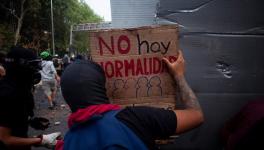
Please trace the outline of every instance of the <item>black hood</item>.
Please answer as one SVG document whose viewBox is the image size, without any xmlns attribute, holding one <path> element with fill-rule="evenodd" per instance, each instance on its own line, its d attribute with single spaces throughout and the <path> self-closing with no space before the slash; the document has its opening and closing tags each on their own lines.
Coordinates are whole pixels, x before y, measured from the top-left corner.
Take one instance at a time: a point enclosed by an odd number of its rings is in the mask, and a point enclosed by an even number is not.
<svg viewBox="0 0 264 150">
<path fill-rule="evenodd" d="M 40 65 L 41 62 L 39 58 L 38 60 L 36 54 L 31 50 L 19 47 L 13 47 L 15 48 L 11 48 L 10 52 L 6 55 L 4 66 L 6 70 L 6 78 L 13 80 L 18 86 L 22 86 L 30 88 L 33 86 L 36 75 L 39 72 L 40 68 L 41 70 Z"/>
<path fill-rule="evenodd" d="M 91 61 L 83 60 L 77 60 L 67 67 L 63 74 L 61 78 L 61 87 L 63 96 L 65 100 L 68 104 L 73 112 L 81 108 L 86 108 L 87 106 L 101 104 L 108 104 L 109 102 L 108 98 L 106 94 L 105 81 L 106 83 L 105 75 L 103 69 L 97 64 Z"/>
</svg>

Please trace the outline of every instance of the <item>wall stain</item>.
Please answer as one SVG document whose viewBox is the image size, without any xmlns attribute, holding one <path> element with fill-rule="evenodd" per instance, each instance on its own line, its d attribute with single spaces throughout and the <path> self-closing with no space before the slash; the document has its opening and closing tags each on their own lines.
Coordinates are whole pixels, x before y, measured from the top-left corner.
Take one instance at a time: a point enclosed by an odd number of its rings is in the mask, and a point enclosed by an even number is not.
<svg viewBox="0 0 264 150">
<path fill-rule="evenodd" d="M 232 78 L 232 76 L 231 65 L 226 63 L 223 61 L 219 61 L 217 62 L 216 63 L 216 67 L 217 71 L 218 71 L 224 75 L 224 77 L 228 78 Z"/>
</svg>

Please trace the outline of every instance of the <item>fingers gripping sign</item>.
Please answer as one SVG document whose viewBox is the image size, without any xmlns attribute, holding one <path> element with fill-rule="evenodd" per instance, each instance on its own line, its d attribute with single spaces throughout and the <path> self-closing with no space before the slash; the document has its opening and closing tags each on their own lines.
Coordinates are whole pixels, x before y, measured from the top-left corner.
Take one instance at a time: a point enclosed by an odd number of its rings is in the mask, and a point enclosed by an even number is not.
<svg viewBox="0 0 264 150">
<path fill-rule="evenodd" d="M 181 49 L 178 53 L 178 56 L 176 61 L 175 62 L 171 62 L 166 58 L 164 58 L 162 59 L 165 64 L 166 64 L 171 75 L 176 76 L 183 76 L 185 72 L 185 61 L 183 57 L 183 55 Z"/>
</svg>

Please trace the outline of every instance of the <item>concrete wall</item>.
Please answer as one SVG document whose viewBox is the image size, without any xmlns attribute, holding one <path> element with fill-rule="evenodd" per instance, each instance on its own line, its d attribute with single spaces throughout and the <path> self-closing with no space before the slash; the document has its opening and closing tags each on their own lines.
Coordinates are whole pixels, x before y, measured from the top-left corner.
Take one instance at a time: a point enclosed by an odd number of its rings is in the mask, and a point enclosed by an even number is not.
<svg viewBox="0 0 264 150">
<path fill-rule="evenodd" d="M 219 131 L 225 121 L 234 115 L 246 102 L 260 97 L 264 97 L 264 59 L 264 12 L 264 1 L 260 0 L 160 0 L 159 2 L 155 0 L 148 0 L 144 1 L 136 0 L 111 0 L 113 24 L 114 27 L 122 27 L 169 23 L 177 23 L 180 27 L 180 46 L 184 53 L 187 64 L 186 76 L 190 85 L 197 94 L 203 108 L 206 119 L 205 123 L 200 127 L 186 134 L 180 135 L 173 145 L 165 146 L 164 149 L 190 149 L 213 150 L 221 150 L 222 146 L 219 139 Z M 157 15 L 152 15 L 154 11 Z"/>
<path fill-rule="evenodd" d="M 156 10 L 156 6 L 158 2 L 158 0 L 111 0 L 111 8 L 112 22 L 112 26 L 113 28 L 128 27 L 133 27 L 153 24 L 155 20 Z"/>
</svg>

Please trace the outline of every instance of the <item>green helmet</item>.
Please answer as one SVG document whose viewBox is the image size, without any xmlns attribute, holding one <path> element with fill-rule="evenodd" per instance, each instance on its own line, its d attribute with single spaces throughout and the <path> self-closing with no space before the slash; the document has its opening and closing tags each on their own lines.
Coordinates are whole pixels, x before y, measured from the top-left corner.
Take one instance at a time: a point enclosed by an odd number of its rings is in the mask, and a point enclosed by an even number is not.
<svg viewBox="0 0 264 150">
<path fill-rule="evenodd" d="M 50 56 L 49 52 L 45 51 L 41 52 L 40 56 L 42 59 L 46 59 Z"/>
</svg>

